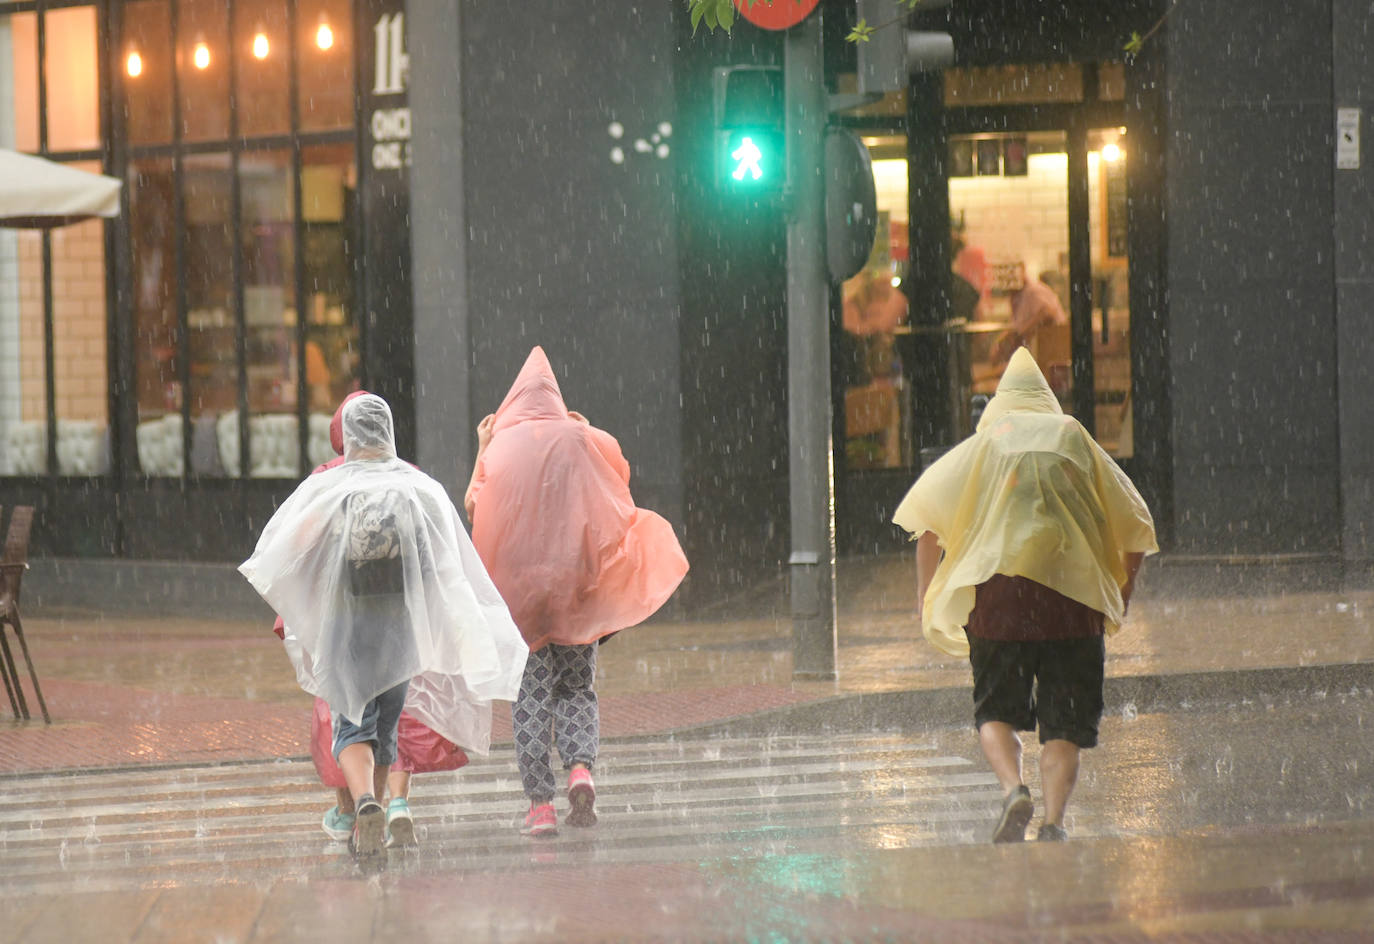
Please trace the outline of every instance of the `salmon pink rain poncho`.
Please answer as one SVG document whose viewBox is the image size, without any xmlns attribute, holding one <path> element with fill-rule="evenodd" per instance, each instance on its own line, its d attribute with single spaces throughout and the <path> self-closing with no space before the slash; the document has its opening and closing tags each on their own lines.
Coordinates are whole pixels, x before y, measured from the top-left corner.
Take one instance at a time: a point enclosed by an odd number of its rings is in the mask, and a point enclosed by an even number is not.
<svg viewBox="0 0 1374 944">
<path fill-rule="evenodd" d="M 284 620 L 287 651 L 303 688 L 357 725 L 369 700 L 407 679 L 411 682 L 404 710 L 455 744 L 483 754 L 490 746 L 491 699 L 515 700 L 528 652 L 441 484 L 396 457 L 391 412 L 382 398 L 364 394 L 346 403 L 341 411 L 345 463 L 307 477 L 269 520 L 251 557 L 238 568 Z"/>
<path fill-rule="evenodd" d="M 924 636 L 936 647 L 953 655 L 968 655 L 968 644 L 964 629 L 975 601 L 976 587 L 996 574 L 1025 577 L 1104 614 L 1105 632 L 1115 633 L 1125 614 L 1120 589 L 1125 582 L 1124 553 L 1157 551 L 1151 514 L 1131 481 L 1074 418 L 1066 415 L 1030 353 L 1017 348 L 973 435 L 954 448 L 923 473 L 898 506 L 893 521 L 915 536 L 934 531 L 944 552 L 927 590 L 922 618 Z"/>
<path fill-rule="evenodd" d="M 466 500 L 473 513 L 473 541 L 532 651 L 548 644 L 583 645 L 640 622 L 657 610 L 677 588 L 689 566 L 669 523 L 656 513 L 635 507 L 628 486 L 630 470 L 616 440 L 608 433 L 570 416 L 544 351 L 535 346 L 495 415 L 491 440 L 478 459 Z"/>
</svg>

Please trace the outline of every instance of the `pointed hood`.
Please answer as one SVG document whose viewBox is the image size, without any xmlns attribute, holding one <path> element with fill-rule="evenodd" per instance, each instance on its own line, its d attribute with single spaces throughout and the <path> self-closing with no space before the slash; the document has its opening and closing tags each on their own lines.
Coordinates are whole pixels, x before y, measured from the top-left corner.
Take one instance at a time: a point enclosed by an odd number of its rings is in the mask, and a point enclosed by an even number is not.
<svg viewBox="0 0 1374 944">
<path fill-rule="evenodd" d="M 358 390 L 350 393 L 342 400 L 331 421 L 329 431 L 331 444 L 336 454 L 342 456 L 344 452 L 344 446 L 342 426 L 342 415 L 344 405 L 356 398 L 369 393 L 364 390 Z"/>
<path fill-rule="evenodd" d="M 1063 410 L 1056 396 L 1027 348 L 1019 347 L 1013 354 L 1000 380 L 995 393 L 989 402 L 978 423 L 977 430 L 982 431 L 1007 414 L 1028 412 L 1062 414 Z"/>
<path fill-rule="evenodd" d="M 568 411 L 546 355 L 541 346 L 535 346 L 531 351 L 524 365 L 495 414 L 493 430 L 498 431 L 524 421 L 542 419 L 568 419 Z"/>
</svg>

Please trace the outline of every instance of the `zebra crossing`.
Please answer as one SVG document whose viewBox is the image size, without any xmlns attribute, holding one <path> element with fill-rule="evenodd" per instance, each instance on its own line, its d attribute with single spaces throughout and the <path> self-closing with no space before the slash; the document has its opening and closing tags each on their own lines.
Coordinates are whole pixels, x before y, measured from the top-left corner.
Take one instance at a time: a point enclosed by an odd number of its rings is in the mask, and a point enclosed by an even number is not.
<svg viewBox="0 0 1374 944">
<path fill-rule="evenodd" d="M 525 805 L 512 755 L 501 749 L 457 772 L 416 776 L 411 799 L 421 844 L 418 849 L 390 851 L 388 870 L 404 873 L 528 868 L 570 862 L 622 864 L 700 860 L 704 858 L 985 842 L 1002 793 L 979 756 L 949 752 L 933 739 L 884 733 L 607 742 L 596 771 L 600 825 L 588 830 L 561 826 L 557 838 L 533 841 L 517 833 Z M 277 762 L 9 777 L 0 797 L 0 885 L 11 895 L 71 890 L 112 891 L 161 885 L 304 881 L 354 874 L 344 843 L 330 841 L 318 827 L 322 812 L 333 802 L 308 761 Z"/>
</svg>

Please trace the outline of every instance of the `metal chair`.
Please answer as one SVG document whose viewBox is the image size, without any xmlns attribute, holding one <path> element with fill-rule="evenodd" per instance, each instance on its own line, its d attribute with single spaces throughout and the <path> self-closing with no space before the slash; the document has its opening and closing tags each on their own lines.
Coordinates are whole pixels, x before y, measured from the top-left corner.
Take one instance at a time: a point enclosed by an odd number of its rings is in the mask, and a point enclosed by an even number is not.
<svg viewBox="0 0 1374 944">
<path fill-rule="evenodd" d="M 19 608 L 22 573 L 28 568 L 27 554 L 34 510 L 32 506 L 15 506 L 12 511 L 9 526 L 0 562 L 0 675 L 4 676 L 5 689 L 16 718 L 31 719 L 15 661 L 5 630 L 6 624 L 12 628 L 27 666 L 34 691 L 45 722 L 51 724 L 51 719 L 41 692 L 37 675 L 23 634 Z M 0 507 L 0 519 L 3 519 L 3 507 Z"/>
</svg>

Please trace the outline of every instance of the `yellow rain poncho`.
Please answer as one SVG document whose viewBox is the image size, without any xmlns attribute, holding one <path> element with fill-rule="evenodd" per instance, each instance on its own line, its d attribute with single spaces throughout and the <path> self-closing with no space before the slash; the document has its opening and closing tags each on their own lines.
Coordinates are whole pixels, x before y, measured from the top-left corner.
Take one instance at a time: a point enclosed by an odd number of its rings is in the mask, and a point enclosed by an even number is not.
<svg viewBox="0 0 1374 944">
<path fill-rule="evenodd" d="M 945 553 L 927 588 L 922 615 L 923 633 L 934 646 L 956 657 L 969 653 L 964 628 L 974 604 L 976 587 L 996 574 L 1028 578 L 1104 614 L 1105 632 L 1114 634 L 1123 618 L 1124 553 L 1157 551 L 1152 517 L 1134 485 L 1077 421 L 1066 415 L 1027 349 L 1016 350 L 974 433 L 923 472 L 899 505 L 892 520 L 914 536 L 933 531 Z"/>
</svg>

